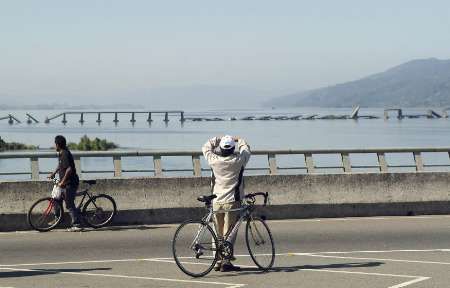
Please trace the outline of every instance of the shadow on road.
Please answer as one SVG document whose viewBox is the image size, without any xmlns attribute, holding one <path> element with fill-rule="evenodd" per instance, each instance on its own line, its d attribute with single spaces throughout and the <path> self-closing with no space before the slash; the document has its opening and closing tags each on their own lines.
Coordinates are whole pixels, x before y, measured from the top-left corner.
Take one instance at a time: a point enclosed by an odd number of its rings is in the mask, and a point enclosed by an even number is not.
<svg viewBox="0 0 450 288">
<path fill-rule="evenodd" d="M 50 275 L 57 274 L 65 272 L 79 273 L 81 272 L 96 271 L 111 270 L 111 268 L 89 268 L 87 269 L 34 269 L 18 271 L 12 271 L 4 272 L 0 271 L 0 279 L 3 278 L 11 278 L 26 277 L 35 276 Z"/>
<path fill-rule="evenodd" d="M 172 228 L 169 226 L 156 226 L 136 225 L 131 225 L 129 226 L 111 226 L 94 229 L 86 228 L 82 231 L 85 232 L 104 231 L 118 231 L 135 230 L 139 230 L 143 231 L 148 230 L 163 229 Z"/>
<path fill-rule="evenodd" d="M 339 263 L 335 264 L 315 265 L 305 265 L 293 266 L 279 267 L 275 267 L 267 271 L 262 271 L 256 267 L 254 268 L 241 268 L 241 271 L 237 272 L 226 273 L 220 274 L 222 275 L 218 277 L 225 276 L 229 276 L 259 274 L 277 272 L 294 272 L 304 270 L 312 269 L 316 270 L 325 269 L 330 269 L 353 268 L 362 268 L 377 267 L 386 263 L 383 262 L 359 262 L 355 263 Z"/>
</svg>

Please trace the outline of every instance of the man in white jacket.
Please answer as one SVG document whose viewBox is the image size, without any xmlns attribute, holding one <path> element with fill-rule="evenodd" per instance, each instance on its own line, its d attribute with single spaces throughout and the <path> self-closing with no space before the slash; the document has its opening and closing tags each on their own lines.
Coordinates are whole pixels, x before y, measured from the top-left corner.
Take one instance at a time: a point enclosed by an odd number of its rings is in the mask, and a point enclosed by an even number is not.
<svg viewBox="0 0 450 288">
<path fill-rule="evenodd" d="M 250 158 L 251 153 L 249 145 L 242 139 L 228 135 L 221 137 L 215 137 L 208 140 L 203 146 L 202 151 L 214 174 L 214 179 L 213 194 L 218 196 L 214 200 L 213 207 L 215 211 L 220 210 L 229 210 L 239 208 L 241 199 L 244 197 L 244 188 L 243 175 L 244 169 Z M 238 214 L 237 210 L 232 212 L 217 213 L 215 218 L 217 233 L 220 238 L 226 235 L 230 227 L 235 223 Z M 240 268 L 231 264 L 229 260 L 218 261 L 215 269 L 223 272 L 230 271 L 238 271 Z M 237 145 L 237 152 L 234 151 Z"/>
</svg>

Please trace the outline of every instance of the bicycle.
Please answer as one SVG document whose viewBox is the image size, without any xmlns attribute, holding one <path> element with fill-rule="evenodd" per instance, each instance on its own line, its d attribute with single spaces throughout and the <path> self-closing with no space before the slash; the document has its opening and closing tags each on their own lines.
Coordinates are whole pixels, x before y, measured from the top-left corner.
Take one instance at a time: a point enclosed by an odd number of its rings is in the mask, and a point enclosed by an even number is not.
<svg viewBox="0 0 450 288">
<path fill-rule="evenodd" d="M 85 224 L 93 228 L 100 228 L 109 224 L 113 219 L 117 212 L 117 208 L 114 199 L 110 196 L 105 194 L 101 194 L 93 196 L 89 191 L 92 186 L 96 184 L 96 180 L 83 180 L 82 182 L 89 185 L 87 189 L 76 193 L 76 197 L 83 197 L 76 209 L 81 212 L 80 215 Z M 34 229 L 41 232 L 46 232 L 53 229 L 63 220 L 64 210 L 62 203 L 63 198 L 57 200 L 50 197 L 46 197 L 36 201 L 30 208 L 27 215 L 29 225 Z M 56 185 L 58 180 L 53 180 Z M 84 203 L 85 198 L 89 199 Z"/>
<path fill-rule="evenodd" d="M 224 211 L 213 211 L 212 204 L 212 200 L 218 196 L 212 195 L 198 197 L 197 200 L 204 203 L 208 212 L 201 220 L 189 220 L 181 224 L 177 229 L 174 235 L 172 243 L 172 250 L 174 259 L 178 267 L 186 274 L 193 277 L 201 277 L 207 275 L 213 268 L 219 258 L 229 260 L 233 259 L 233 240 L 237 233 L 239 228 L 243 221 L 246 221 L 246 229 L 245 233 L 246 245 L 253 261 L 260 270 L 267 271 L 273 266 L 275 257 L 275 249 L 272 234 L 268 226 L 263 218 L 253 216 L 253 212 L 256 208 L 255 204 L 256 196 L 264 196 L 264 202 L 263 206 L 266 206 L 268 198 L 268 192 L 259 192 L 246 195 L 240 208 L 225 211 L 239 211 L 239 218 L 222 239 L 218 237 L 209 224 L 214 214 L 226 212 Z"/>
</svg>

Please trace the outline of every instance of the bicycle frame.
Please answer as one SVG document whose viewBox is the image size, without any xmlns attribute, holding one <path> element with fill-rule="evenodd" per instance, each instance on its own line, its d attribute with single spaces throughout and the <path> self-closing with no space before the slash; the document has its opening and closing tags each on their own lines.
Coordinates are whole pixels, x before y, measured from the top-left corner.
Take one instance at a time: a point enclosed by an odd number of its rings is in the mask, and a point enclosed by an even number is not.
<svg viewBox="0 0 450 288">
<path fill-rule="evenodd" d="M 237 221 L 228 230 L 224 237 L 218 240 L 220 250 L 220 242 L 227 241 L 233 243 L 242 222 L 252 217 L 252 213 L 254 209 L 255 198 L 254 197 L 259 195 L 264 197 L 264 207 L 267 203 L 268 193 L 257 192 L 257 193 L 247 195 L 246 197 L 250 196 L 249 200 L 245 201 L 241 201 L 241 207 L 233 209 L 225 210 L 218 210 L 214 211 L 212 204 L 207 205 L 208 213 L 201 219 L 202 223 L 208 225 L 211 221 L 214 215 L 217 214 L 231 212 L 235 211 L 239 211 L 239 217 Z M 194 249 L 199 238 L 207 227 L 203 225 L 197 232 L 196 236 L 195 236 L 191 245 L 191 249 Z M 217 230 L 216 223 L 217 222 L 213 221 L 214 232 L 217 237 Z"/>
<path fill-rule="evenodd" d="M 225 234 L 223 238 L 218 238 L 219 244 L 223 241 L 227 241 L 233 243 L 233 242 L 241 224 L 245 220 L 249 217 L 251 217 L 251 213 L 253 206 L 243 203 L 241 207 L 233 209 L 225 210 L 218 210 L 214 211 L 212 205 L 208 207 L 207 206 L 208 212 L 203 218 L 202 221 L 205 225 L 206 224 L 210 223 L 214 215 L 217 214 L 236 211 L 240 211 L 238 220 L 233 224 L 231 229 L 228 229 L 227 233 Z M 197 231 L 197 233 L 191 245 L 191 248 L 194 248 L 200 236 L 207 227 L 203 226 Z M 214 227 L 214 231 L 217 237 L 217 231 L 216 222 L 212 220 Z"/>
<path fill-rule="evenodd" d="M 90 189 L 86 189 L 82 191 L 76 193 L 76 197 L 83 196 L 83 197 L 79 203 L 79 206 L 78 204 L 77 209 L 81 209 L 82 205 L 83 207 L 84 201 L 86 198 L 91 199 L 92 197 L 93 196 L 88 193 L 88 191 Z"/>
</svg>

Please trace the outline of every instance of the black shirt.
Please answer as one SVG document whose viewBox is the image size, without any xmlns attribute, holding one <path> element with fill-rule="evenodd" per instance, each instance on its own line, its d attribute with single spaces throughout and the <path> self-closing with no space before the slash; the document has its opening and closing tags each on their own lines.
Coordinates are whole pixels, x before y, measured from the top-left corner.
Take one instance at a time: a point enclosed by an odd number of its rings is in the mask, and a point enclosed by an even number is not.
<svg viewBox="0 0 450 288">
<path fill-rule="evenodd" d="M 72 168 L 72 173 L 68 176 L 67 183 L 69 185 L 78 185 L 79 179 L 77 174 L 73 157 L 70 151 L 66 149 L 62 149 L 59 153 L 59 165 L 58 167 L 59 177 L 61 181 L 64 177 L 67 169 L 70 167 Z"/>
</svg>

